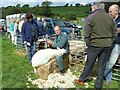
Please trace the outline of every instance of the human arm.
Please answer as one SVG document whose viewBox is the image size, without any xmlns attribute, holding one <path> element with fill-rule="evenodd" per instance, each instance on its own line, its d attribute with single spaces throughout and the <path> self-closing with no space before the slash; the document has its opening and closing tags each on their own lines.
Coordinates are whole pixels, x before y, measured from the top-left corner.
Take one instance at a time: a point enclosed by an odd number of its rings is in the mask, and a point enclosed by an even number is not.
<svg viewBox="0 0 120 90">
<path fill-rule="evenodd" d="M 90 16 L 89 15 L 86 19 L 84 32 L 84 37 L 86 45 L 86 46 L 90 46 L 90 42 L 91 32 L 91 27 L 92 25 Z"/>
<path fill-rule="evenodd" d="M 22 41 L 25 42 L 26 42 L 26 37 L 25 33 L 26 29 L 25 31 L 26 28 L 25 23 L 23 23 L 22 28 L 21 35 L 22 33 Z"/>
<path fill-rule="evenodd" d="M 63 48 L 66 43 L 68 40 L 67 35 L 66 35 L 62 33 L 62 35 L 58 36 L 57 40 L 56 38 L 53 44 L 52 45 L 53 48 L 58 48 L 56 47 Z"/>
</svg>

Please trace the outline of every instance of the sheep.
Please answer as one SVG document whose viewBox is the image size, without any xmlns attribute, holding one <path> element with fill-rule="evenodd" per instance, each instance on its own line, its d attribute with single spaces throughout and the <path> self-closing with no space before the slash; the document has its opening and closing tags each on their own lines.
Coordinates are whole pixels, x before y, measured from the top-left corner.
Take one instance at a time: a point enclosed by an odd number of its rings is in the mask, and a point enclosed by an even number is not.
<svg viewBox="0 0 120 90">
<path fill-rule="evenodd" d="M 51 59 L 55 58 L 57 56 L 62 55 L 67 51 L 65 49 L 61 49 L 57 47 L 57 49 L 50 49 L 52 48 L 44 49 L 40 50 L 36 52 L 33 56 L 31 61 L 33 69 L 34 69 L 34 73 L 36 73 L 36 68 L 40 66 L 41 65 L 45 64 L 46 63 Z"/>
</svg>

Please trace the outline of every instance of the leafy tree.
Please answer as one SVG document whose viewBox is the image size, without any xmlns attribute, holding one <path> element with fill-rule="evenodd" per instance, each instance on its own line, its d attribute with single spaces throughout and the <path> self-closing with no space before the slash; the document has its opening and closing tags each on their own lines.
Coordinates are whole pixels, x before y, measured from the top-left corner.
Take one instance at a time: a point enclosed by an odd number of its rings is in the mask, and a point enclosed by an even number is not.
<svg viewBox="0 0 120 90">
<path fill-rule="evenodd" d="M 33 7 L 38 8 L 39 8 L 39 4 Z"/>
<path fill-rule="evenodd" d="M 72 4 L 69 6 L 74 6 Z"/>
<path fill-rule="evenodd" d="M 22 5 L 18 4 L 17 3 L 16 8 L 20 8 L 21 6 Z"/>
<path fill-rule="evenodd" d="M 50 1 L 46 0 L 47 1 L 42 2 L 41 6 L 46 7 L 51 6 L 49 5 L 54 4 Z"/>
<path fill-rule="evenodd" d="M 44 15 L 48 17 L 50 17 L 52 14 L 51 10 L 49 6 L 45 7 L 43 7 L 42 12 L 43 10 L 43 15 Z"/>
<path fill-rule="evenodd" d="M 75 6 L 78 7 L 81 5 L 78 3 L 76 3 Z"/>
<path fill-rule="evenodd" d="M 69 4 L 67 3 L 63 6 L 67 7 Z"/>
<path fill-rule="evenodd" d="M 30 11 L 29 8 L 30 10 L 29 4 L 25 4 L 24 6 L 23 4 L 21 11 L 26 13 Z"/>
</svg>

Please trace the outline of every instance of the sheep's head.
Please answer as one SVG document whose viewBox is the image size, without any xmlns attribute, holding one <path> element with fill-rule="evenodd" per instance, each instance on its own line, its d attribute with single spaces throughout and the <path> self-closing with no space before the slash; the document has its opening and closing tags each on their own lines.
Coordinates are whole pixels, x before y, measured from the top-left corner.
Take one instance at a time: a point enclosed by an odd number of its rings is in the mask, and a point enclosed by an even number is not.
<svg viewBox="0 0 120 90">
<path fill-rule="evenodd" d="M 61 49 L 58 47 L 57 48 L 60 52 L 62 56 L 66 51 L 65 49 Z"/>
</svg>

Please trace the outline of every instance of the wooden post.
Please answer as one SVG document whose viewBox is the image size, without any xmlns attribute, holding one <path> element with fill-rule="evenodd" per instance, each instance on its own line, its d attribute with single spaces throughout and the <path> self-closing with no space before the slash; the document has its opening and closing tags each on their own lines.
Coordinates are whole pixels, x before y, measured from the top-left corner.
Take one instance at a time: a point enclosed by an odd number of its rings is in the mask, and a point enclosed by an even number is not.
<svg viewBox="0 0 120 90">
<path fill-rule="evenodd" d="M 72 40 L 74 40 L 74 28 L 72 28 Z"/>
</svg>

